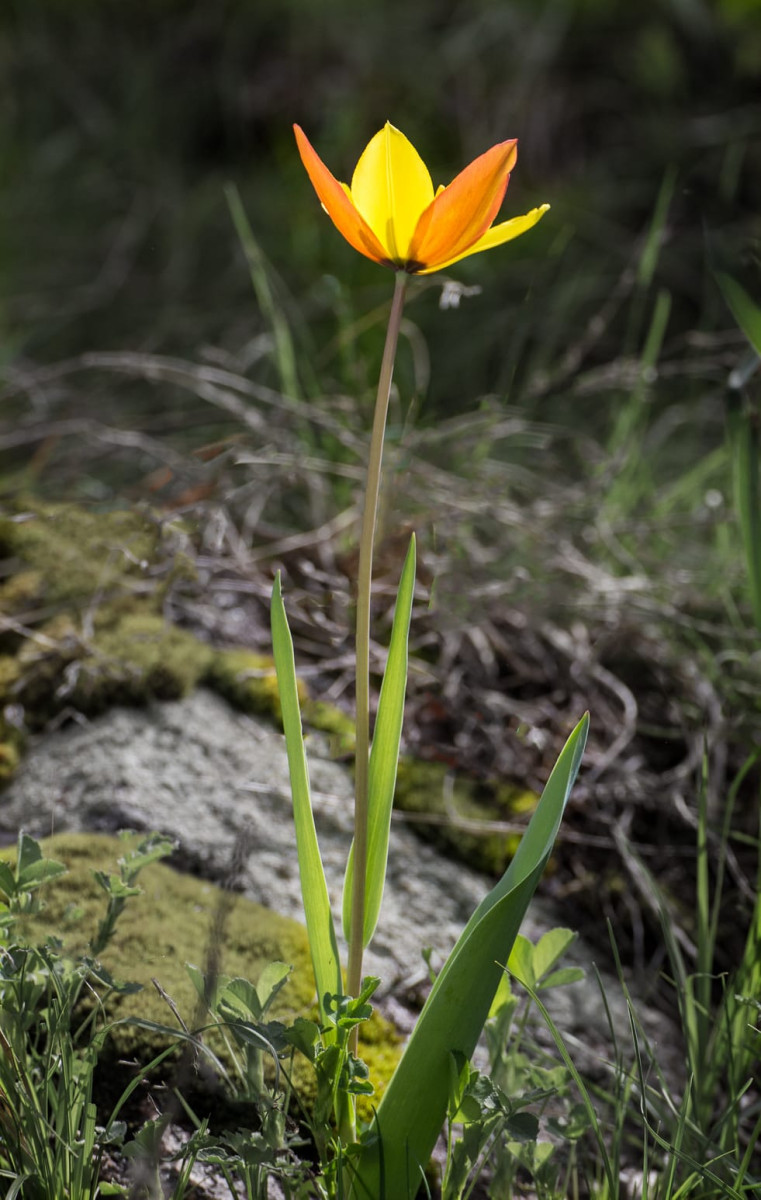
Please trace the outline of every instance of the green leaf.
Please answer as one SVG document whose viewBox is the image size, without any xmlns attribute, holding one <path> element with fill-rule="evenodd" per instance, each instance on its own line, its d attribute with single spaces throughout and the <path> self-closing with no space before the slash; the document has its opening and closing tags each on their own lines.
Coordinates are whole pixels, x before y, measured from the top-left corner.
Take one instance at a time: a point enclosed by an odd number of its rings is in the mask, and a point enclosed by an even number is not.
<svg viewBox="0 0 761 1200">
<path fill-rule="evenodd" d="M 478 906 L 437 978 L 404 1053 L 378 1107 L 373 1132 L 380 1136 L 363 1144 L 352 1186 L 352 1200 L 380 1196 L 382 1178 L 386 1197 L 413 1199 L 444 1121 L 450 1090 L 450 1054 L 458 1051 L 469 1059 L 475 1048 L 525 912 L 550 855 L 570 790 L 575 780 L 586 741 L 589 719 L 586 714 L 572 733 L 560 755 L 513 860 L 501 880 Z"/>
<path fill-rule="evenodd" d="M 220 1007 L 225 1006 L 239 1018 L 250 1019 L 257 1021 L 261 1019 L 263 1011 L 256 988 L 251 982 L 243 978 L 232 978 L 220 992 L 218 1002 Z"/>
<path fill-rule="evenodd" d="M 4 895 L 8 901 L 16 894 L 16 880 L 14 872 L 7 863 L 0 861 L 0 894 Z"/>
<path fill-rule="evenodd" d="M 374 933 L 380 913 L 386 874 L 391 817 L 397 772 L 408 668 L 408 639 L 415 584 L 416 542 L 413 534 L 404 565 L 398 591 L 387 662 L 381 689 L 369 764 L 368 787 L 368 835 L 363 946 L 368 945 Z M 347 864 L 343 894 L 343 928 L 347 944 L 351 941 L 351 920 L 353 869 L 353 842 Z"/>
<path fill-rule="evenodd" d="M 497 1017 L 506 1005 L 515 1004 L 515 999 L 511 989 L 509 976 L 505 973 L 503 973 L 492 1001 L 488 1015 L 490 1019 Z"/>
<path fill-rule="evenodd" d="M 30 864 L 26 868 L 19 872 L 18 883 L 18 890 L 33 890 L 54 879 L 68 873 L 65 865 L 59 862 L 43 858 Z"/>
<path fill-rule="evenodd" d="M 208 1007 L 211 1012 L 215 1012 L 219 1002 L 219 995 L 230 982 L 230 977 L 223 974 L 212 974 L 207 978 L 203 971 L 194 964 L 186 963 L 185 967 L 188 975 L 192 982 L 199 997 Z"/>
<path fill-rule="evenodd" d="M 169 836 L 154 833 L 143 839 L 136 847 L 121 858 L 118 863 L 127 882 L 132 882 L 144 868 L 172 854 L 177 848 L 178 842 Z"/>
<path fill-rule="evenodd" d="M 447 1111 L 450 1120 L 456 1120 L 471 1076 L 471 1069 L 469 1060 L 459 1051 L 453 1051 L 449 1056 L 449 1093 Z"/>
<path fill-rule="evenodd" d="M 303 1017 L 297 1017 L 292 1026 L 286 1029 L 284 1036 L 286 1041 L 304 1054 L 313 1063 L 319 1046 L 320 1030 L 316 1023 Z"/>
<path fill-rule="evenodd" d="M 533 962 L 536 979 L 541 981 L 549 970 L 553 968 L 569 947 L 576 939 L 576 932 L 566 928 L 554 928 L 543 935 L 536 944 L 533 950 Z"/>
<path fill-rule="evenodd" d="M 293 969 L 291 965 L 278 961 L 274 961 L 263 968 L 256 985 L 256 991 L 262 1014 L 264 1014 L 278 993 L 286 983 Z"/>
<path fill-rule="evenodd" d="M 18 856 L 17 861 L 17 875 L 21 875 L 30 865 L 42 859 L 42 852 L 37 840 L 23 832 L 19 834 L 17 852 Z"/>
<path fill-rule="evenodd" d="M 742 287 L 732 277 L 719 272 L 716 277 L 728 305 L 738 325 L 756 352 L 761 356 L 761 308 L 755 304 Z"/>
<path fill-rule="evenodd" d="M 567 967 L 551 972 L 539 982 L 537 990 L 542 991 L 551 989 L 560 986 L 565 986 L 585 979 L 585 973 L 582 967 Z"/>
<path fill-rule="evenodd" d="M 534 965 L 534 947 L 528 938 L 521 934 L 517 934 L 507 962 L 508 970 L 520 983 L 535 988 L 536 976 Z"/>
<path fill-rule="evenodd" d="M 584 978 L 583 970 L 575 966 L 555 971 L 551 970 L 577 936 L 571 929 L 557 928 L 549 931 L 541 937 L 535 946 L 521 934 L 517 935 L 507 964 L 508 970 L 519 982 L 530 989 L 541 990 L 572 983 Z"/>
<path fill-rule="evenodd" d="M 102 871 L 93 870 L 92 875 L 101 888 L 106 892 L 109 897 L 115 900 L 122 900 L 142 894 L 142 888 L 125 883 L 121 877 L 113 874 L 109 875 Z"/>
<path fill-rule="evenodd" d="M 509 1137 L 521 1141 L 535 1141 L 539 1131 L 539 1123 L 536 1116 L 527 1112 L 517 1112 L 509 1117 L 506 1124 L 506 1130 Z"/>
<path fill-rule="evenodd" d="M 320 1011 L 325 1021 L 325 996 L 343 992 L 340 964 L 330 904 L 312 811 L 307 762 L 304 747 L 292 640 L 282 599 L 279 571 L 273 589 L 271 609 L 271 624 L 274 656 L 286 743 L 293 805 L 296 842 L 303 904 Z"/>
</svg>

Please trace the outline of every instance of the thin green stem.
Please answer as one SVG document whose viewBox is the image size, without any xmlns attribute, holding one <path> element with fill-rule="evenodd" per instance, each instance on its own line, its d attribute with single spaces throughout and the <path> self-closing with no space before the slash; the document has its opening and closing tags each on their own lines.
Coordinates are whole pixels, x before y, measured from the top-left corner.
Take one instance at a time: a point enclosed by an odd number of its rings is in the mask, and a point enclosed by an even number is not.
<svg viewBox="0 0 761 1200">
<path fill-rule="evenodd" d="M 370 747 L 369 676 L 370 614 L 373 548 L 377 516 L 383 445 L 397 344 L 402 315 L 407 275 L 397 271 L 378 386 L 369 456 L 364 507 L 359 549 L 356 620 L 356 736 L 353 882 L 347 992 L 357 997 L 361 987 L 367 856 L 369 751 Z M 356 1052 L 357 1030 L 352 1035 L 352 1050 Z"/>
</svg>

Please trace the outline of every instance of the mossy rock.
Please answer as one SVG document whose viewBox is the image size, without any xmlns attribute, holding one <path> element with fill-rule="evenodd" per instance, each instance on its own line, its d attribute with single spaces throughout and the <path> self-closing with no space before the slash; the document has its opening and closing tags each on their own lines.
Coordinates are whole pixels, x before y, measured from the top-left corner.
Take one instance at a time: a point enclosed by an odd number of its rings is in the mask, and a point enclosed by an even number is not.
<svg viewBox="0 0 761 1200">
<path fill-rule="evenodd" d="M 281 713 L 276 673 L 273 658 L 244 649 L 235 648 L 219 650 L 210 658 L 203 682 L 226 699 L 234 707 L 249 714 L 275 716 L 279 721 Z M 297 680 L 300 702 L 304 702 L 309 695 L 303 681 Z"/>
<path fill-rule="evenodd" d="M 142 510 L 95 512 L 71 505 L 43 504 L 36 500 L 0 517 L 0 556 L 5 581 L 0 586 L 0 613 L 9 619 L 0 635 L 0 709 L 9 705 L 22 712 L 26 728 L 39 729 L 65 706 L 91 715 L 115 703 L 143 703 L 151 699 L 176 699 L 188 693 L 204 676 L 212 651 L 190 634 L 165 622 L 161 608 L 168 585 L 194 572 L 181 529 Z"/>
<path fill-rule="evenodd" d="M 198 998 L 184 965 L 189 962 L 202 968 L 210 947 L 219 952 L 220 972 L 256 979 L 264 966 L 277 959 L 293 965 L 293 974 L 277 1000 L 278 1020 L 305 1013 L 314 1003 L 314 990 L 306 931 L 301 925 L 245 898 L 225 891 L 214 884 L 177 871 L 162 862 L 145 867 L 137 882 L 143 893 L 128 900 L 113 937 L 100 958 L 116 980 L 140 984 L 144 991 L 133 995 L 114 996 L 109 1002 L 113 1019 L 137 1015 L 167 1024 L 174 1022 L 170 1010 L 150 983 L 155 976 L 190 1025 Z M 42 840 L 43 855 L 63 863 L 68 871 L 43 889 L 44 911 L 31 919 L 25 933 L 30 940 L 53 929 L 61 936 L 68 954 L 84 953 L 106 910 L 106 897 L 92 872 L 114 873 L 116 860 L 138 841 L 91 833 L 64 833 Z M 113 1040 L 121 1052 L 133 1035 L 124 1027 L 114 1029 Z M 15 847 L 0 852 L 7 861 L 15 858 Z M 221 946 L 216 944 L 222 928 Z"/>
<path fill-rule="evenodd" d="M 494 785 L 478 782 L 452 772 L 445 764 L 402 758 L 399 763 L 394 805 L 405 812 L 422 814 L 435 819 L 420 826 L 427 840 L 472 866 L 492 875 L 501 876 L 514 855 L 521 837 L 520 833 L 488 831 L 488 824 L 498 822 L 508 822 L 533 811 L 538 803 L 538 796 L 529 790 L 504 784 Z M 472 831 L 452 819 L 472 825 Z M 483 833 L 476 827 L 484 824 Z"/>
<path fill-rule="evenodd" d="M 341 710 L 326 702 L 306 697 L 302 703 L 302 714 L 304 722 L 312 728 L 328 735 L 331 752 L 336 758 L 354 754 L 356 738 L 356 729 L 354 720 Z"/>
<path fill-rule="evenodd" d="M 0 589 L 0 611 L 13 613 L 30 607 L 31 603 L 78 607 L 91 603 L 96 595 L 110 601 L 115 593 L 126 596 L 145 580 L 147 571 L 164 555 L 171 535 L 166 526 L 145 510 L 92 511 L 73 505 L 44 504 L 35 499 L 26 509 L 20 502 L 16 513 L 0 518 L 0 557 L 19 561 L 20 567 Z"/>
<path fill-rule="evenodd" d="M 140 984 L 141 990 L 108 997 L 107 1020 L 119 1022 L 109 1031 L 108 1059 L 147 1062 L 167 1044 L 166 1038 L 129 1024 L 129 1019 L 140 1018 L 167 1026 L 177 1026 L 171 1009 L 151 982 L 155 978 L 189 1027 L 206 1022 L 199 1010 L 199 997 L 186 969 L 187 962 L 202 969 L 213 959 L 217 972 L 256 981 L 264 967 L 276 960 L 293 966 L 292 974 L 274 1001 L 267 1018 L 290 1023 L 297 1016 L 315 1017 L 315 991 L 306 930 L 302 925 L 251 901 L 158 862 L 143 869 L 137 882 L 143 893 L 128 900 L 113 937 L 99 959 L 117 982 Z M 114 873 L 116 861 L 126 851 L 125 839 L 99 834 L 62 833 L 41 841 L 44 856 L 63 863 L 68 871 L 43 889 L 43 911 L 25 921 L 24 934 L 32 942 L 54 933 L 63 940 L 65 952 L 73 957 L 85 952 L 106 910 L 106 897 L 92 872 Z M 399 1036 L 391 1025 L 376 1013 L 363 1029 L 363 1053 L 376 1086 L 375 1105 L 399 1057 Z M 303 1058 L 295 1064 L 295 1082 L 301 1101 L 308 1104 L 315 1090 L 312 1070 Z M 220 1038 L 209 1040 L 224 1063 L 226 1055 Z M 0 850 L 0 858 L 15 860 L 15 847 Z"/>
<path fill-rule="evenodd" d="M 67 706 L 92 717 L 114 705 L 180 699 L 201 683 L 210 687 L 241 711 L 280 719 L 280 704 L 273 658 L 242 648 L 214 648 L 164 619 L 162 605 L 167 585 L 194 573 L 181 529 L 142 511 L 93 512 L 71 505 L 42 504 L 35 500 L 0 518 L 0 554 L 6 578 L 0 586 L 0 613 L 10 618 L 7 631 L 0 633 L 0 710 L 14 710 L 25 728 L 38 731 Z M 334 735 L 337 754 L 353 748 L 354 722 L 334 707 L 311 699 L 305 683 L 297 681 L 306 723 Z M 0 783 L 14 773 L 24 743 L 18 729 L 0 719 Z"/>
</svg>

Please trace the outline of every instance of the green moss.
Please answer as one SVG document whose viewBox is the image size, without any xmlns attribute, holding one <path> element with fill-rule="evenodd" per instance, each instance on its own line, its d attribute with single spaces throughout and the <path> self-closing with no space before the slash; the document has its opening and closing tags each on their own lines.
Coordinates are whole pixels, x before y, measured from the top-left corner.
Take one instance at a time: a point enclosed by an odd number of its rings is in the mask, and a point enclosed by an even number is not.
<svg viewBox="0 0 761 1200">
<path fill-rule="evenodd" d="M 470 830 L 452 822 L 452 817 L 475 823 L 506 822 L 518 815 L 534 809 L 538 798 L 532 792 L 507 785 L 490 786 L 454 774 L 443 764 L 402 758 L 399 765 L 394 805 L 405 811 L 440 818 L 424 825 L 424 835 L 426 839 L 471 865 L 490 874 L 501 875 L 512 858 L 520 840 L 520 834 Z"/>
<path fill-rule="evenodd" d="M 15 519 L 7 517 L 0 520 L 0 556 L 19 560 L 27 580 L 35 579 L 39 585 L 38 595 L 48 604 L 74 606 L 88 605 L 97 594 L 106 599 L 115 591 L 128 592 L 145 577 L 149 567 L 156 562 L 166 535 L 164 527 L 147 513 L 133 510 L 94 512 L 72 505 L 43 504 L 36 500 L 24 511 L 19 511 Z"/>
<path fill-rule="evenodd" d="M 188 1022 L 192 1024 L 197 995 L 184 967 L 187 961 L 202 966 L 212 937 L 218 939 L 215 923 L 222 908 L 229 905 L 222 936 L 220 969 L 227 974 L 256 978 L 265 964 L 276 959 L 294 964 L 294 973 L 278 998 L 278 1015 L 286 1017 L 307 1011 L 315 997 L 305 928 L 241 896 L 232 896 L 213 884 L 176 871 L 163 863 L 147 866 L 138 879 L 143 893 L 129 901 L 117 925 L 115 935 L 101 959 L 117 979 L 140 983 L 145 990 L 137 994 L 112 998 L 112 1017 L 141 1016 L 172 1025 L 171 1013 L 149 982 L 155 976 Z M 44 890 L 45 908 L 27 930 L 27 936 L 56 930 L 71 955 L 84 952 L 104 913 L 107 899 L 91 873 L 98 869 L 112 874 L 117 858 L 125 852 L 124 840 L 104 835 L 66 833 L 42 841 L 44 855 L 64 862 L 69 871 Z M 136 1036 L 126 1028 L 113 1032 L 118 1048 Z M 4 858 L 13 860 L 16 848 L 0 851 Z"/>
<path fill-rule="evenodd" d="M 108 1015 L 110 1021 L 137 1017 L 175 1027 L 173 1014 L 150 981 L 155 977 L 191 1028 L 199 1019 L 197 994 L 184 965 L 190 962 L 203 969 L 211 945 L 219 954 L 217 969 L 226 975 L 245 977 L 255 982 L 265 965 L 275 960 L 293 964 L 293 972 L 271 1008 L 270 1017 L 288 1023 L 300 1014 L 314 1017 L 314 985 L 306 931 L 301 925 L 253 902 L 159 863 L 144 869 L 138 881 L 143 893 L 129 900 L 101 960 L 116 980 L 140 983 L 142 991 L 109 998 Z M 66 833 L 42 841 L 44 855 L 64 863 L 69 871 L 44 890 L 45 909 L 26 924 L 25 933 L 31 940 L 49 935 L 51 930 L 63 939 L 66 952 L 72 956 L 84 953 L 106 909 L 105 895 L 93 877 L 93 871 L 113 872 L 117 858 L 125 852 L 124 840 L 104 835 Z M 366 1026 L 365 1057 L 380 1092 L 399 1058 L 399 1038 L 392 1026 L 376 1014 Z M 147 1063 L 166 1043 L 164 1038 L 122 1023 L 111 1030 L 109 1051 L 117 1057 Z M 294 1074 L 301 1099 L 308 1101 L 314 1090 L 312 1069 L 302 1059 Z M 15 848 L 0 850 L 0 857 L 10 861 L 15 858 Z M 213 1047 L 225 1059 L 220 1039 Z"/>
<path fill-rule="evenodd" d="M 235 648 L 217 651 L 209 663 L 204 679 L 207 684 L 241 711 L 256 715 L 274 716 L 280 720 L 280 704 L 274 663 L 271 657 L 259 654 L 248 650 Z M 299 698 L 302 702 L 309 696 L 306 687 L 299 679 Z"/>
<path fill-rule="evenodd" d="M 11 777 L 15 772 L 19 764 L 20 757 L 18 748 L 12 741 L 0 740 L 0 782 Z"/>
<path fill-rule="evenodd" d="M 168 700 L 184 697 L 203 677 L 213 652 L 187 632 L 171 625 L 141 601 L 136 601 L 134 611 L 104 610 L 97 617 L 92 635 L 85 637 L 69 615 L 64 612 L 38 628 L 35 637 L 22 642 L 16 657 L 0 656 L 0 701 L 22 704 L 28 726 L 38 729 L 66 703 L 91 716 L 114 704 L 141 704 L 153 699 Z"/>
<path fill-rule="evenodd" d="M 212 656 L 212 650 L 188 632 L 171 625 L 161 616 L 148 611 L 138 611 L 123 614 L 113 625 L 98 631 L 92 641 L 87 665 L 80 673 L 71 697 L 73 704 L 89 711 L 116 703 L 143 703 L 148 699 L 171 700 L 185 696 L 196 686 L 206 671 Z"/>
<path fill-rule="evenodd" d="M 0 585 L 0 611 L 3 615 L 14 616 L 24 613 L 28 609 L 38 604 L 43 593 L 43 576 L 39 571 L 26 569 L 18 571 Z"/>
<path fill-rule="evenodd" d="M 302 713 L 304 720 L 311 728 L 328 734 L 332 754 L 336 757 L 354 753 L 355 745 L 355 723 L 353 719 L 336 707 L 325 702 L 308 698 L 302 702 Z"/>
<path fill-rule="evenodd" d="M 143 703 L 152 699 L 176 699 L 185 695 L 203 678 L 214 652 L 187 632 L 170 625 L 162 616 L 162 600 L 167 586 L 194 574 L 194 566 L 182 547 L 176 529 L 141 511 L 91 512 L 74 506 L 46 505 L 35 502 L 13 517 L 0 519 L 0 555 L 4 556 L 7 577 L 0 588 L 0 613 L 23 617 L 32 634 L 24 636 L 14 629 L 5 635 L 0 656 L 0 702 L 21 705 L 28 728 L 40 728 L 66 704 L 92 715 L 115 703 Z"/>
</svg>

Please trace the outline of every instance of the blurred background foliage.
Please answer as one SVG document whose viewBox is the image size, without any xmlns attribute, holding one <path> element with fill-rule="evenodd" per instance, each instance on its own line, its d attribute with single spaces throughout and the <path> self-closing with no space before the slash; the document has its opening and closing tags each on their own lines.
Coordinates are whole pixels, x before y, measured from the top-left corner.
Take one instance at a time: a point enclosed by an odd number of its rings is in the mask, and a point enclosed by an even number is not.
<svg viewBox="0 0 761 1200">
<path fill-rule="evenodd" d="M 673 294 L 670 335 L 728 321 L 706 268 L 706 249 L 716 242 L 738 259 L 748 255 L 758 228 L 761 187 L 761 6 L 754 0 L 379 0 L 131 0 L 6 0 L 0 9 L 0 290 L 5 352 L 47 361 L 85 349 L 133 347 L 190 352 L 207 341 L 237 352 L 256 330 L 258 317 L 222 191 L 225 180 L 238 183 L 254 232 L 292 300 L 291 319 L 317 342 L 317 363 L 327 363 L 325 339 L 337 311 L 346 321 L 383 301 L 391 281 L 355 255 L 322 219 L 293 147 L 291 123 L 299 120 L 336 174 L 346 179 L 370 135 L 389 118 L 414 140 L 438 180 L 447 180 L 475 155 L 500 138 L 518 136 L 521 155 L 504 208 L 506 216 L 548 199 L 553 213 L 531 236 L 496 254 L 459 265 L 455 277 L 484 291 L 454 317 L 427 303 L 424 320 L 433 373 L 428 412 L 459 410 L 483 392 L 510 391 L 516 379 L 557 364 L 638 256 L 664 180 L 670 181 L 667 236 L 657 282 Z M 604 359 L 642 331 L 612 319 L 597 353 Z"/>
<path fill-rule="evenodd" d="M 330 395 L 350 395 L 364 422 L 369 412 L 392 278 L 351 251 L 320 211 L 295 150 L 290 124 L 299 121 L 336 175 L 348 179 L 362 147 L 387 118 L 406 131 L 438 179 L 446 182 L 469 160 L 501 137 L 518 136 L 521 152 L 502 214 L 507 217 L 548 199 L 552 211 L 533 232 L 497 252 L 456 264 L 454 279 L 479 291 L 454 308 L 439 306 L 441 280 L 416 281 L 398 371 L 402 404 L 396 424 L 429 428 L 452 414 L 517 411 L 529 426 L 495 452 L 534 471 L 533 499 L 564 477 L 585 485 L 578 515 L 632 516 L 645 501 L 657 530 L 675 509 L 711 524 L 726 485 L 724 381 L 744 346 L 713 277 L 717 264 L 758 295 L 761 176 L 761 6 L 754 0 L 157 0 L 6 0 L 0 8 L 0 358 L 11 384 L 0 396 L 6 421 L 82 414 L 170 435 L 187 451 L 226 431 L 214 409 L 190 409 L 186 393 L 108 374 L 79 376 L 76 388 L 40 387 L 35 369 L 90 352 L 124 350 L 216 363 L 275 387 L 283 382 L 266 302 L 255 291 L 224 192 L 229 181 L 238 187 L 273 307 L 295 343 L 299 392 L 317 407 Z M 93 495 L 121 483 L 117 463 L 109 485 L 76 471 L 55 475 L 50 454 L 37 482 Z M 448 468 L 468 467 L 495 448 L 466 442 L 440 450 Z M 323 436 L 319 449 L 341 455 Z"/>
</svg>

